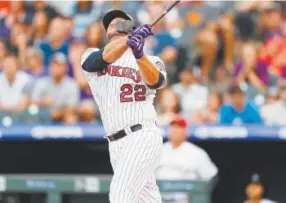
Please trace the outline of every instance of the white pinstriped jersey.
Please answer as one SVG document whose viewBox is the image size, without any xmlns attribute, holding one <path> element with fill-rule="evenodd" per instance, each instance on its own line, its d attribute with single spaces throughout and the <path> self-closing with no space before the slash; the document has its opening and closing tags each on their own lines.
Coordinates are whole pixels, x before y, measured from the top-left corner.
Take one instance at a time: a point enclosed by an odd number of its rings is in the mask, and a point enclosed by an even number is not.
<svg viewBox="0 0 286 203">
<path fill-rule="evenodd" d="M 106 134 L 109 135 L 114 133 L 129 126 L 151 120 L 156 120 L 156 112 L 153 104 L 156 91 L 155 89 L 150 89 L 145 83 L 139 72 L 139 68 L 133 55 L 128 49 L 121 57 L 102 71 L 96 72 L 87 72 L 83 70 L 85 76 L 86 76 L 94 98 L 99 108 Z M 155 65 L 165 78 L 164 83 L 160 88 L 164 87 L 166 84 L 166 71 L 163 63 L 159 57 L 153 56 L 147 56 L 151 62 Z M 89 48 L 84 53 L 81 59 L 81 64 L 83 64 L 90 54 L 99 50 L 96 48 Z"/>
</svg>

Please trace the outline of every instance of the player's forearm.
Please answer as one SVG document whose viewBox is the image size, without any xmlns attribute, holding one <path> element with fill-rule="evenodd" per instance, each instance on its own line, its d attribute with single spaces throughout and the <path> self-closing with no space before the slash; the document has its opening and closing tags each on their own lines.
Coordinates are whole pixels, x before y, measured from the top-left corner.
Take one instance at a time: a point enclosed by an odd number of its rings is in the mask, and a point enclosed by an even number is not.
<svg viewBox="0 0 286 203">
<path fill-rule="evenodd" d="M 122 36 L 117 39 L 113 40 L 107 44 L 104 48 L 104 50 L 102 56 L 103 60 L 108 63 L 112 63 L 118 59 L 128 48 L 127 42 L 128 38 L 128 36 Z"/>
<path fill-rule="evenodd" d="M 144 81 L 149 85 L 152 85 L 150 86 L 157 84 L 157 83 L 159 79 L 159 72 L 158 70 L 145 55 L 143 57 L 137 60 L 137 63 L 139 67 L 139 69 Z"/>
</svg>

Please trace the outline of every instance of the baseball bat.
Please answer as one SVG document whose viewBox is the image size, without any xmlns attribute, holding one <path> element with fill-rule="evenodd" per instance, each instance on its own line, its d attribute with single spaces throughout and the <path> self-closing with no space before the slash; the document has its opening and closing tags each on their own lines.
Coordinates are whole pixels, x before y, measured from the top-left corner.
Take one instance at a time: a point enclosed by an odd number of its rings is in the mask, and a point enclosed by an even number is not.
<svg viewBox="0 0 286 203">
<path fill-rule="evenodd" d="M 159 17 L 156 18 L 158 19 L 156 19 L 152 22 L 151 27 L 152 27 L 160 20 L 175 6 L 181 1 L 179 0 L 177 1 L 176 1 L 172 4 L 165 10 L 164 11 Z"/>
</svg>

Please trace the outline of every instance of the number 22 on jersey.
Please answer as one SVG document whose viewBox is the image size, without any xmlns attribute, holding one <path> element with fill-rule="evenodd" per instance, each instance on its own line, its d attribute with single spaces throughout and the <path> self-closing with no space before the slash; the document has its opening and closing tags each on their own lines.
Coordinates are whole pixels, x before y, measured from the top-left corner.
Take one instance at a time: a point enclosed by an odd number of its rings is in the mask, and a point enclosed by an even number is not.
<svg viewBox="0 0 286 203">
<path fill-rule="evenodd" d="M 120 89 L 121 90 L 120 97 L 120 102 L 122 102 L 145 101 L 146 99 L 146 86 L 142 85 L 136 85 L 132 86 L 131 84 L 125 83 L 127 84 L 123 84 Z"/>
</svg>

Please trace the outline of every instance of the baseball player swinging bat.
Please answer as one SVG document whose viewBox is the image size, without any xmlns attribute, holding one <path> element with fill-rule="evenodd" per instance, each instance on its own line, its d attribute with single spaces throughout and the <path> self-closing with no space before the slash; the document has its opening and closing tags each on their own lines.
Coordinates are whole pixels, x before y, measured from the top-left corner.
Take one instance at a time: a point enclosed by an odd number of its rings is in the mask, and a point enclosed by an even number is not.
<svg viewBox="0 0 286 203">
<path fill-rule="evenodd" d="M 143 51 L 145 39 L 152 34 L 151 27 L 167 13 L 172 8 L 170 7 L 151 25 L 145 24 L 131 30 L 129 25 L 133 18 L 122 11 L 118 10 L 114 10 L 107 13 L 103 19 L 103 23 L 109 42 L 103 49 L 93 48 L 88 48 L 82 56 L 81 61 L 83 72 L 87 79 L 95 100 L 99 108 L 107 138 L 109 145 L 110 159 L 114 174 L 111 184 L 109 198 L 111 203 L 160 203 L 161 199 L 159 191 L 156 183 L 154 171 L 159 161 L 162 147 L 162 138 L 160 130 L 156 125 L 156 114 L 153 103 L 156 90 L 165 86 L 167 82 L 166 70 L 163 63 L 159 57 L 146 55 Z M 178 1 L 171 5 L 173 6 L 178 3 Z"/>
</svg>

